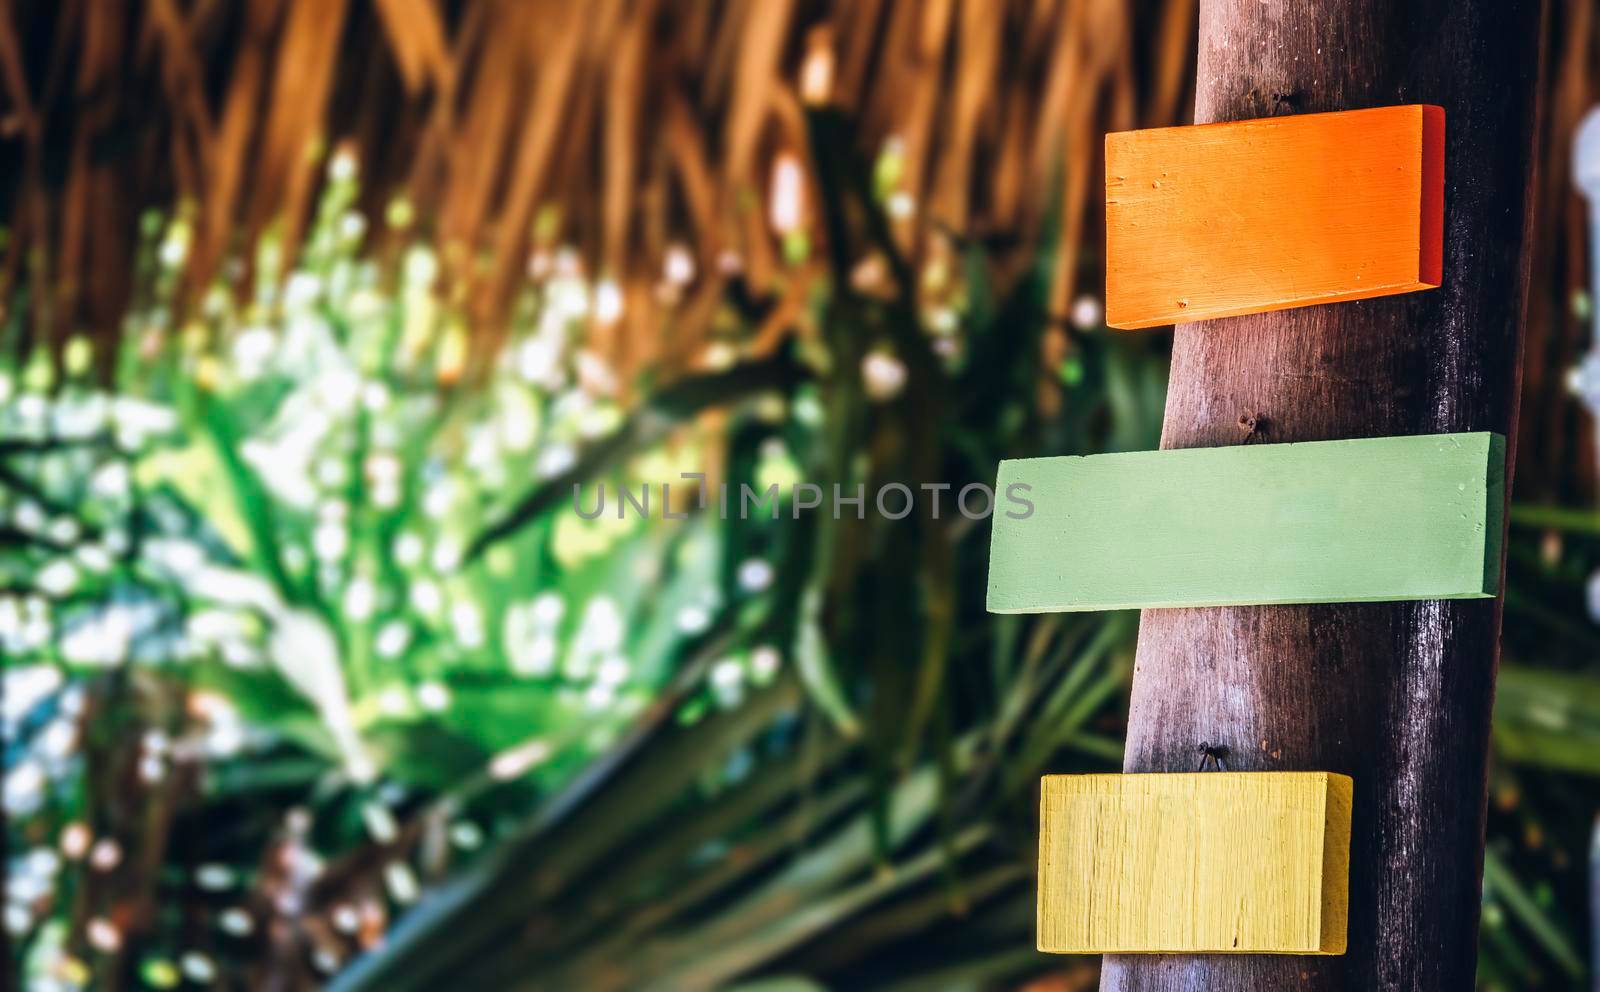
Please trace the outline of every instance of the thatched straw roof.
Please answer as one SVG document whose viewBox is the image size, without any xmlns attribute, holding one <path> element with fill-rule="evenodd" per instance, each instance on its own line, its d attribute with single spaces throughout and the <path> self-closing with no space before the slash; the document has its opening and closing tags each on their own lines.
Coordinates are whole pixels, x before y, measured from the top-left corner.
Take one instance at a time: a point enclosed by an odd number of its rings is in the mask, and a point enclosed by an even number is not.
<svg viewBox="0 0 1600 992">
<path fill-rule="evenodd" d="M 488 336 L 540 243 L 574 244 L 592 276 L 614 283 L 623 318 L 593 332 L 622 371 L 680 362 L 696 348 L 734 272 L 757 296 L 776 296 L 777 323 L 791 318 L 813 272 L 781 271 L 783 225 L 814 223 L 803 107 L 831 103 L 853 116 L 864 154 L 892 153 L 897 239 L 920 258 L 949 236 L 984 238 L 997 268 L 1019 263 L 1047 221 L 1061 224 L 1051 309 L 1062 314 L 1077 291 L 1098 286 L 1100 142 L 1104 130 L 1179 122 L 1189 113 L 1196 0 L 588 0 L 148 0 L 133 5 L 80 0 L 0 1 L 0 212 L 10 233 L 0 257 L 0 296 L 16 306 L 11 287 L 30 286 L 28 322 L 35 337 L 57 338 L 78 329 L 115 336 L 134 287 L 129 262 L 145 208 L 192 210 L 195 240 L 187 261 L 190 293 L 211 281 L 230 252 L 272 229 L 292 247 L 305 226 L 330 154 L 347 149 L 361 165 L 366 209 L 376 217 L 400 200 L 442 248 L 449 287 Z M 1556 0 L 1550 20 L 1546 151 L 1538 219 L 1543 240 L 1529 330 L 1527 423 L 1543 440 L 1573 437 L 1578 415 L 1561 394 L 1560 373 L 1587 338 L 1571 302 L 1583 276 L 1581 204 L 1567 188 L 1566 142 L 1577 117 L 1596 97 L 1596 12 L 1583 0 Z M 662 302 L 657 288 L 666 265 L 695 273 L 685 297 Z M 1561 457 L 1587 457 L 1587 444 L 1564 444 Z M 371 224 L 375 252 L 391 229 Z"/>
</svg>

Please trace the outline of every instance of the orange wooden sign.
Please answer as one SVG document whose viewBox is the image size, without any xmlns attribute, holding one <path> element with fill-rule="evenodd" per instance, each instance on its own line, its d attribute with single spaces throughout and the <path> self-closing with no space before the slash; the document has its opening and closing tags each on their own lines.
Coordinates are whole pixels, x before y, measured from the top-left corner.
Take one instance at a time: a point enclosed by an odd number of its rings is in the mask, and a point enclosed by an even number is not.
<svg viewBox="0 0 1600 992">
<path fill-rule="evenodd" d="M 1107 266 L 1107 322 L 1112 327 L 1131 329 L 1402 293 L 1439 286 L 1442 263 L 1444 116 L 1440 106 L 1412 105 L 1115 133 L 1106 136 Z"/>
</svg>

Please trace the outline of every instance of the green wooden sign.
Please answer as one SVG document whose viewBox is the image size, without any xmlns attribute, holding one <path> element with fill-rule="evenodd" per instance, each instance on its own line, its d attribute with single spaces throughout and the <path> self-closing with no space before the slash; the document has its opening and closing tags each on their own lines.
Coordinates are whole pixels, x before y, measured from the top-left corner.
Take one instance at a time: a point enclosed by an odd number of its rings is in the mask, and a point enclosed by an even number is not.
<svg viewBox="0 0 1600 992">
<path fill-rule="evenodd" d="M 991 547 L 988 608 L 997 613 L 1078 611 L 1138 608 L 1475 598 L 1493 596 L 1498 588 L 1505 473 L 1504 438 L 1487 432 L 1010 460 L 1000 463 Z"/>
</svg>

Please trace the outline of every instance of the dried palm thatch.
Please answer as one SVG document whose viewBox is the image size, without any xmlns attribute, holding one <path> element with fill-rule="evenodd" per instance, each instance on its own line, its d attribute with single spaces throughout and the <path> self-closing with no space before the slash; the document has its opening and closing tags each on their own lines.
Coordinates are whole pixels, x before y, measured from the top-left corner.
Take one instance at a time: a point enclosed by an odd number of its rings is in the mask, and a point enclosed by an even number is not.
<svg viewBox="0 0 1600 992">
<path fill-rule="evenodd" d="M 0 259 L 0 290 L 11 308 L 25 286 L 29 337 L 56 341 L 75 330 L 115 336 L 134 288 L 129 263 L 143 210 L 188 210 L 196 233 L 186 264 L 191 301 L 236 250 L 271 230 L 292 251 L 314 201 L 330 148 L 348 149 L 368 176 L 366 209 L 376 217 L 396 201 L 442 249 L 446 287 L 490 343 L 532 255 L 557 243 L 576 247 L 590 276 L 610 283 L 620 304 L 594 320 L 592 345 L 628 382 L 640 369 L 682 366 L 704 341 L 730 284 L 775 301 L 757 335 L 768 344 L 800 321 L 798 302 L 825 268 L 782 262 L 784 229 L 817 227 L 802 108 L 827 102 L 854 118 L 865 153 L 892 152 L 895 236 L 915 260 L 937 255 L 951 239 L 983 238 L 1001 272 L 1024 262 L 1043 226 L 1060 224 L 1051 307 L 1058 315 L 1097 274 L 1099 142 L 1104 130 L 1182 122 L 1189 110 L 1197 0 L 593 0 L 251 0 L 149 0 L 131 5 L 80 0 L 0 0 L 0 211 L 9 229 Z M 1525 469 L 1523 491 L 1573 497 L 1560 466 L 1583 460 L 1582 487 L 1593 479 L 1591 450 L 1559 379 L 1586 339 L 1573 302 L 1583 283 L 1583 212 L 1568 186 L 1565 149 L 1578 115 L 1597 98 L 1595 13 L 1585 0 L 1557 0 L 1550 23 L 1546 149 L 1538 222 L 1544 234 L 1531 313 L 1524 451 L 1548 452 Z M 694 273 L 685 296 L 659 292 L 667 260 Z M 370 224 L 374 252 L 397 236 L 392 225 Z M 1046 335 L 1046 351 L 1067 348 L 1065 335 Z"/>
<path fill-rule="evenodd" d="M 859 117 L 868 152 L 895 152 L 897 203 L 920 206 L 896 234 L 919 252 L 937 230 L 1029 243 L 1049 209 L 1060 209 L 1074 244 L 1088 227 L 1101 131 L 1177 120 L 1184 114 L 1195 0 L 1136 5 L 1114 0 L 990 3 L 803 3 L 787 0 L 668 3 L 657 0 L 478 0 L 261 0 L 244 5 L 160 0 L 129 6 L 72 1 L 0 5 L 0 52 L 7 98 L 5 200 L 12 228 L 4 272 L 33 286 L 33 333 L 56 336 L 81 325 L 114 335 L 132 289 L 126 271 L 141 209 L 192 209 L 197 235 L 187 263 L 190 287 L 206 285 L 230 251 L 271 229 L 294 246 L 332 146 L 350 149 L 367 173 L 373 211 L 403 197 L 445 252 L 451 289 L 490 328 L 539 244 L 573 243 L 593 276 L 616 281 L 625 305 L 621 326 L 595 329 L 602 347 L 626 369 L 691 351 L 727 281 L 737 274 L 757 295 L 774 291 L 783 225 L 809 225 L 807 169 L 795 183 L 782 172 L 804 154 L 802 105 L 829 102 Z M 655 294 L 669 246 L 686 245 L 699 276 L 689 299 L 663 308 Z M 1069 251 L 1058 260 L 1057 302 L 1065 306 L 1080 261 Z M 762 202 L 775 182 L 794 203 L 770 217 Z"/>
</svg>

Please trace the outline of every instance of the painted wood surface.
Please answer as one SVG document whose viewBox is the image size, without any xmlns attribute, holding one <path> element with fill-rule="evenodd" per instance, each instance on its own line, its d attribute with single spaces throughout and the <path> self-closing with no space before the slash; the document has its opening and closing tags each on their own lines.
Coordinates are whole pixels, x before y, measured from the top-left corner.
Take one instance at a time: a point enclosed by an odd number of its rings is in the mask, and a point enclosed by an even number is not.
<svg viewBox="0 0 1600 992">
<path fill-rule="evenodd" d="M 1325 772 L 1206 773 L 1154 775 L 1056 775 L 1042 779 L 1037 946 L 1043 951 L 1065 953 L 1243 953 L 1342 954 L 1345 950 L 1352 787 L 1349 777 Z"/>
<path fill-rule="evenodd" d="M 1411 105 L 1107 134 L 1106 142 L 1107 266 L 1107 324 L 1131 329 L 1416 291 L 1440 285 L 1442 252 L 1444 112 L 1437 106 Z"/>
<path fill-rule="evenodd" d="M 1472 433 L 1008 460 L 1000 465 L 991 543 L 988 608 L 1000 613 L 1101 610 L 1134 608 L 1471 598 L 1491 597 L 1498 588 L 1505 455 L 1502 437 Z M 1005 497 L 1020 496 L 1035 505 L 1029 517 L 1019 503 Z"/>
<path fill-rule="evenodd" d="M 1538 240 L 1532 218 L 1542 6 L 1537 0 L 1275 0 L 1199 0 L 1195 119 L 1201 123 L 1422 101 L 1443 105 L 1447 117 L 1445 283 L 1439 290 L 1180 325 L 1175 331 L 1161 447 L 1175 449 L 1237 444 L 1243 411 L 1266 419 L 1265 441 L 1279 442 L 1516 429 L 1530 254 Z M 1486 761 L 1502 612 L 1498 598 L 1442 601 L 1146 611 L 1140 619 L 1123 768 L 1130 772 L 1192 772 L 1198 740 L 1231 745 L 1230 770 L 1322 769 L 1352 775 L 1355 790 L 1347 954 L 1333 957 L 1258 955 L 1106 955 L 1101 964 L 1101 992 L 1207 992 L 1241 990 L 1456 992 L 1474 987 L 1479 929 Z"/>
</svg>

